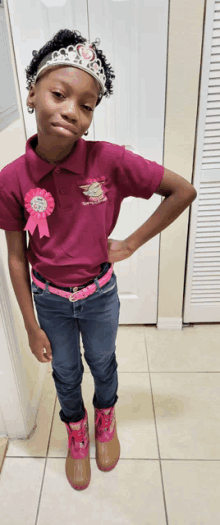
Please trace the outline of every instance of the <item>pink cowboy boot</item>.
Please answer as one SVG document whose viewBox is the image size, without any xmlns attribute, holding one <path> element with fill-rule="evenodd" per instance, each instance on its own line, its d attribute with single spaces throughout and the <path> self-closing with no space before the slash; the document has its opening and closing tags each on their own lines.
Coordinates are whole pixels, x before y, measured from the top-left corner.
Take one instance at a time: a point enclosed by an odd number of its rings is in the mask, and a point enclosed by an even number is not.
<svg viewBox="0 0 220 525">
<path fill-rule="evenodd" d="M 69 437 L 68 444 L 68 455 L 66 461 L 66 475 L 69 482 L 72 487 L 77 490 L 82 490 L 87 488 L 90 482 L 91 477 L 90 456 L 90 443 L 88 421 L 87 411 L 85 409 L 85 414 L 84 418 L 78 422 L 71 422 L 68 424 L 65 422 Z"/>
<path fill-rule="evenodd" d="M 115 410 L 114 406 L 107 409 L 99 409 L 95 408 L 95 433 L 96 455 L 96 460 L 98 468 L 103 471 L 109 471 L 113 469 L 116 465 L 119 459 L 120 455 L 120 444 L 118 439 L 116 425 Z"/>
</svg>

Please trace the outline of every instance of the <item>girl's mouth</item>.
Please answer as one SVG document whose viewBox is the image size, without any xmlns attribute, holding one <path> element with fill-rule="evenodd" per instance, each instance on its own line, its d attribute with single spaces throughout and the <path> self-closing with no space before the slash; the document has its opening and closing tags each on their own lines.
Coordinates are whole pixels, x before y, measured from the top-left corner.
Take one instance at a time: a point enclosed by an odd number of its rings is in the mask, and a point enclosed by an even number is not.
<svg viewBox="0 0 220 525">
<path fill-rule="evenodd" d="M 77 134 L 74 131 L 66 128 L 61 125 L 60 126 L 58 125 L 52 124 L 52 126 L 58 130 L 58 131 L 68 135 Z"/>
</svg>

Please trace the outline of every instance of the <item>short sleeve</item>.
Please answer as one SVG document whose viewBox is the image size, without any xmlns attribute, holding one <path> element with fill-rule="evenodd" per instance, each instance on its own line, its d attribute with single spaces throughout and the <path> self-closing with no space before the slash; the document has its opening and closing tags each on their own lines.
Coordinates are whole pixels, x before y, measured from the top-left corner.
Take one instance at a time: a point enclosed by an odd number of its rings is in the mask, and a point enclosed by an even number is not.
<svg viewBox="0 0 220 525">
<path fill-rule="evenodd" d="M 3 188 L 0 184 L 0 229 L 8 231 L 22 231 L 25 227 L 25 220 L 24 211 L 22 207 L 14 195 L 7 190 L 9 189 Z"/>
<path fill-rule="evenodd" d="M 156 192 L 164 175 L 164 167 L 156 162 L 148 160 L 139 155 L 128 150 L 124 149 L 123 154 L 119 162 L 117 177 L 117 184 L 123 198 L 131 196 L 148 199 Z"/>
</svg>

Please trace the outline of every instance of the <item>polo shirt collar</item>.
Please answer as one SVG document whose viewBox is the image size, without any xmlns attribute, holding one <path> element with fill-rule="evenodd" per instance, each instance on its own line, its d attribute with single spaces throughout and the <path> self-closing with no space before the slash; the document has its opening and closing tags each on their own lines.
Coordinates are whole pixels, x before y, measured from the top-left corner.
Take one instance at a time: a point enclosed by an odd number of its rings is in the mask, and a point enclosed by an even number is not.
<svg viewBox="0 0 220 525">
<path fill-rule="evenodd" d="M 66 160 L 56 165 L 51 164 L 45 160 L 41 159 L 35 152 L 33 148 L 37 146 L 37 133 L 28 139 L 26 143 L 26 160 L 29 166 L 30 171 L 36 182 L 40 181 L 44 176 L 57 167 L 66 169 L 74 173 L 78 173 L 79 174 L 84 173 L 86 160 L 86 141 L 81 138 L 78 139 L 74 146 L 73 151 Z"/>
</svg>

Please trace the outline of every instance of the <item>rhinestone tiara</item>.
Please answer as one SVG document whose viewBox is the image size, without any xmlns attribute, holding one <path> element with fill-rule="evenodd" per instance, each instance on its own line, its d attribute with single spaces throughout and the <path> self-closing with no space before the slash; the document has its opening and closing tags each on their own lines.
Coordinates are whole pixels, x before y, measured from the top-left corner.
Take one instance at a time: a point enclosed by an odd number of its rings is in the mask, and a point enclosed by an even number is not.
<svg viewBox="0 0 220 525">
<path fill-rule="evenodd" d="M 43 58 L 38 67 L 37 73 L 36 73 L 32 82 L 35 83 L 41 72 L 47 68 L 52 66 L 61 65 L 73 66 L 83 70 L 87 72 L 95 78 L 99 83 L 101 87 L 101 91 L 99 94 L 99 98 L 102 98 L 105 92 L 105 88 L 106 78 L 100 59 L 98 59 L 95 51 L 89 43 L 87 42 L 83 44 L 70 45 L 65 48 L 61 48 L 50 53 L 49 53 Z"/>
</svg>

